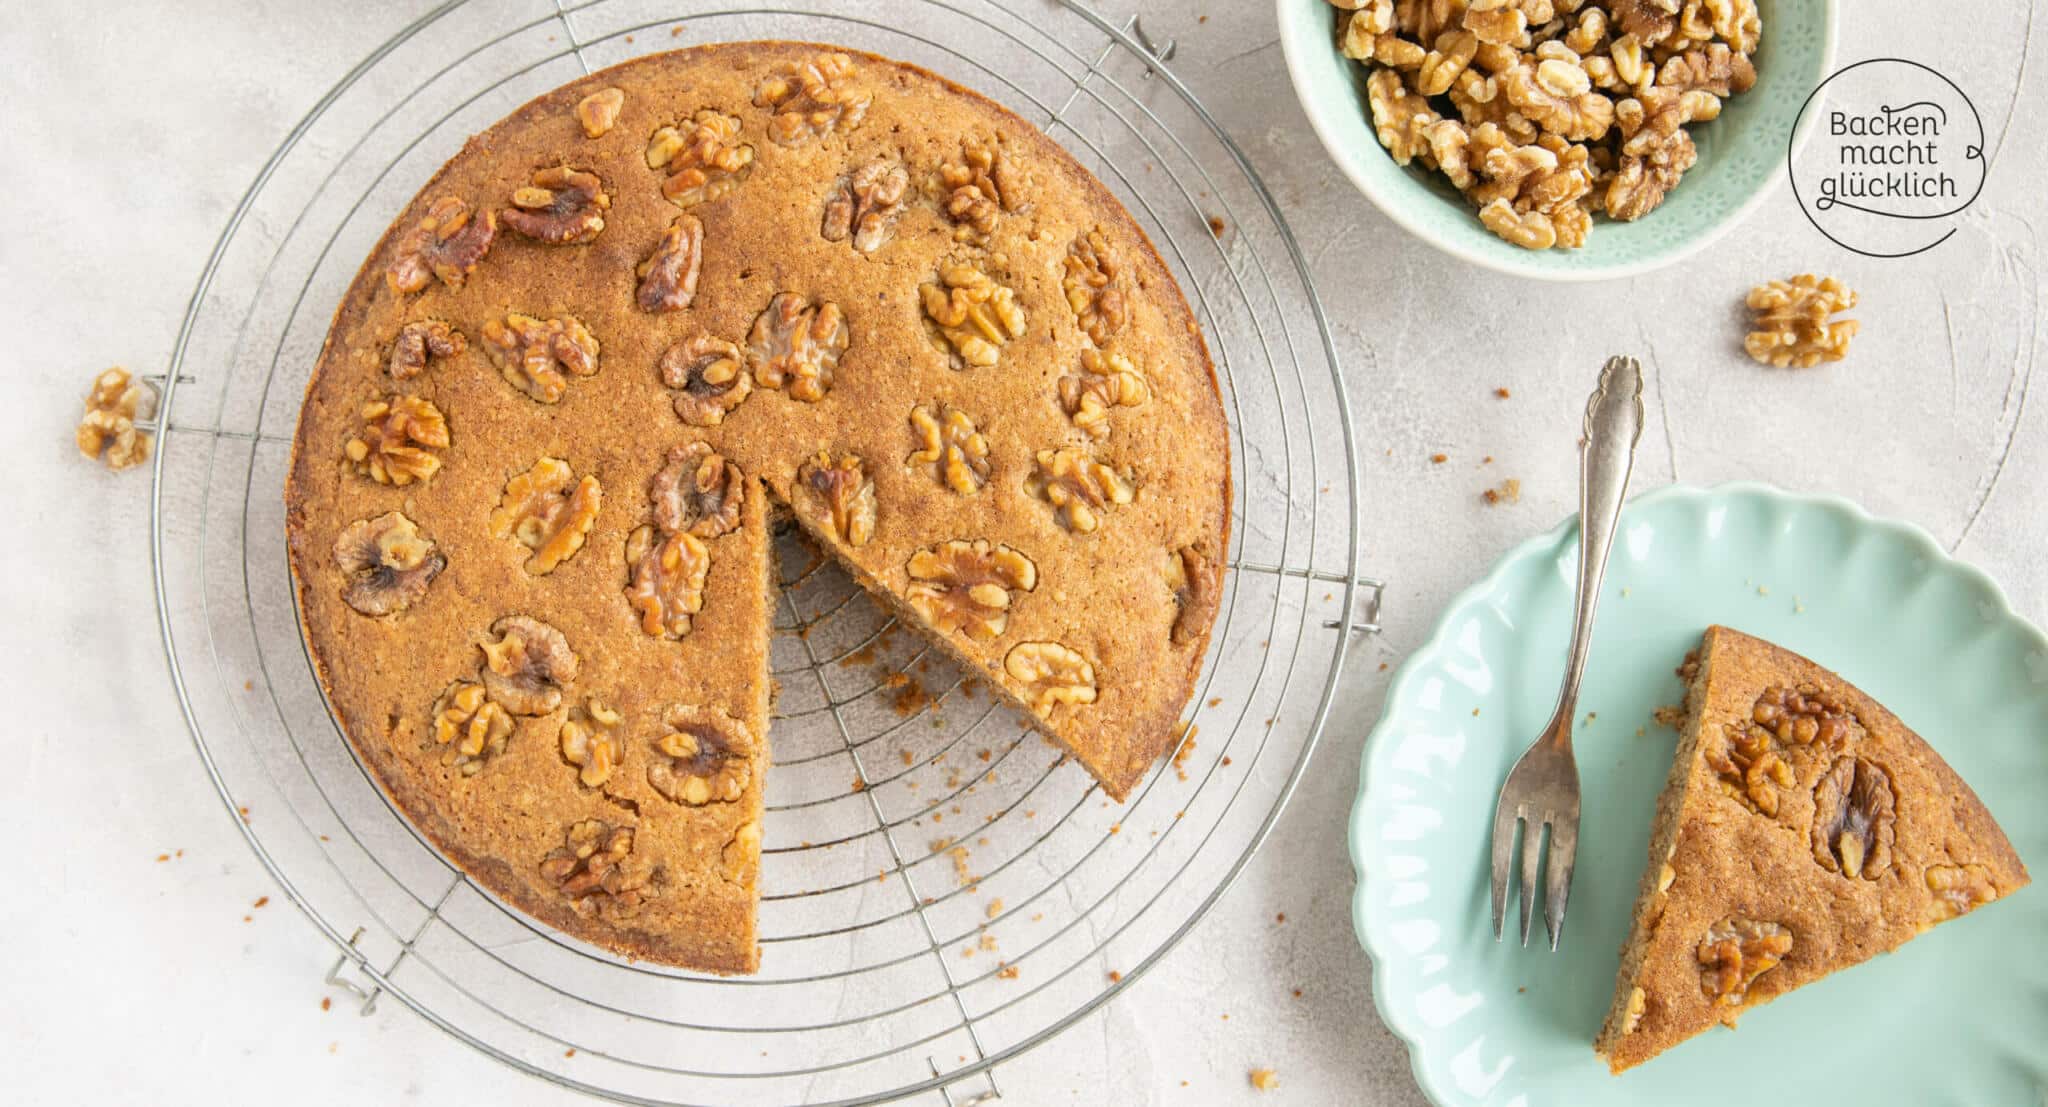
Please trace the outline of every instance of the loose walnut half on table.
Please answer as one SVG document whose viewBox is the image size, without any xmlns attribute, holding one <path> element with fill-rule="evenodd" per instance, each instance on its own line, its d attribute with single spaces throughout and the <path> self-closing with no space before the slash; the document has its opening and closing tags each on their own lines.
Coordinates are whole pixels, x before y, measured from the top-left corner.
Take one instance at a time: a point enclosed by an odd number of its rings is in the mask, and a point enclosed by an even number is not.
<svg viewBox="0 0 2048 1107">
<path fill-rule="evenodd" d="M 142 464 L 149 459 L 152 441 L 149 433 L 136 429 L 135 422 L 148 400 L 146 390 L 134 381 L 126 370 L 117 367 L 108 369 L 97 377 L 86 399 L 84 415 L 76 431 L 75 441 L 82 455 L 104 462 L 109 469 L 117 471 Z"/>
</svg>

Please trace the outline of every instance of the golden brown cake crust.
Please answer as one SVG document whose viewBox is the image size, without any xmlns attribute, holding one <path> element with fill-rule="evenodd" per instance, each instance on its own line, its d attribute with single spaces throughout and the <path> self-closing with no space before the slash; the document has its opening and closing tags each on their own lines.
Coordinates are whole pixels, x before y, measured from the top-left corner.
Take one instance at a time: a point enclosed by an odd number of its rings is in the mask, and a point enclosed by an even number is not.
<svg viewBox="0 0 2048 1107">
<path fill-rule="evenodd" d="M 920 69 L 861 53 L 801 43 L 728 43 L 639 58 L 546 93 L 468 142 L 392 223 L 340 304 L 301 411 L 286 499 L 291 562 L 314 667 L 344 730 L 400 810 L 482 886 L 548 924 L 626 955 L 727 973 L 754 970 L 755 856 L 768 748 L 769 500 L 785 501 L 839 559 L 916 624 L 908 565 L 921 548 L 984 539 L 1025 553 L 1035 566 L 1035 588 L 1012 591 L 1003 630 L 988 640 L 947 632 L 941 640 L 1014 702 L 1035 698 L 1003 665 L 1017 643 L 1053 641 L 1078 652 L 1094 670 L 1096 701 L 1048 704 L 1037 720 L 1120 799 L 1169 746 L 1206 648 L 1228 542 L 1230 491 L 1227 431 L 1213 370 L 1190 310 L 1149 239 L 1102 185 L 1036 129 L 988 100 Z M 680 642 L 646 635 L 626 599 L 628 536 L 655 521 L 648 487 L 673 447 L 701 440 L 739 467 L 745 499 L 740 527 L 703 541 L 711 560 L 703 607 Z M 823 398 L 809 403 L 760 382 L 714 426 L 685 425 L 657 366 L 668 347 L 702 334 L 743 347 L 772 299 L 785 292 L 839 307 L 850 336 Z M 501 214 L 495 242 L 458 288 L 437 277 L 401 295 L 385 276 L 416 226 L 444 197 L 499 214 L 541 171 L 563 165 L 598 176 L 609 202 L 590 241 L 552 245 L 516 231 Z M 518 614 L 560 630 L 578 662 L 557 709 L 517 720 L 500 750 L 466 772 L 431 735 L 435 707 L 454 681 L 476 679 L 494 624 Z M 691 808 L 667 798 L 646 779 L 665 710 L 678 704 L 724 712 L 754 737 L 742 794 Z M 599 481 L 602 498 L 583 545 L 543 576 L 529 570 L 530 548 L 490 529 L 508 481 L 547 456 Z M 348 604 L 335 544 L 352 525 L 400 511 L 446 562 L 408 607 L 371 617 Z M 954 368 L 919 290 L 962 261 L 1012 290 L 1025 320 L 991 365 Z M 688 125 L 702 108 L 734 117 L 755 161 L 734 190 L 686 207 L 669 201 L 646 153 L 659 127 Z M 557 403 L 537 403 L 487 358 L 485 328 L 513 314 L 580 321 L 600 346 L 595 374 L 566 374 Z M 431 476 L 399 487 L 374 480 L 345 459 L 367 403 L 389 396 L 425 398 L 446 418 L 448 441 Z M 781 143 L 766 77 L 841 52 L 853 69 L 838 85 L 872 98 L 858 124 Z M 542 867 L 579 822 L 631 828 L 637 894 L 572 897 Z M 822 231 L 829 196 L 843 178 L 876 161 L 903 165 L 910 183 L 888 238 L 870 253 Z M 910 417 L 914 406 L 965 411 L 988 443 L 989 473 L 979 492 L 962 496 L 910 457 L 920 445 Z M 1092 533 L 1076 533 L 1032 483 L 1040 450 L 1099 460 L 1126 480 L 1134 496 L 1098 507 Z M 819 452 L 861 458 L 878 513 L 870 540 L 850 547 L 800 486 L 799 468 Z M 998 145 L 1018 201 L 977 231 L 949 215 L 941 167 L 963 161 L 963 141 Z M 681 215 L 700 221 L 703 243 L 695 300 L 682 311 L 645 311 L 636 270 Z M 1109 406 L 1102 434 L 1081 426 L 1060 390 L 1090 352 L 1126 356 L 1145 381 L 1142 403 Z M 1094 230 L 1118 267 L 1128 319 L 1120 329 L 1077 317 L 1062 281 L 1070 252 Z M 562 721 L 591 695 L 620 714 L 618 761 L 605 784 L 586 787 L 559 747 Z M 425 320 L 449 324 L 466 347 L 401 378 L 386 368 L 402 328 Z M 577 104 L 606 87 L 624 92 L 616 122 L 588 138 Z"/>
<path fill-rule="evenodd" d="M 1973 792 L 1924 740 L 1881 705 L 1840 677 L 1788 649 L 1715 625 L 1688 661 L 1687 719 L 1666 791 L 1661 795 L 1630 936 L 1623 948 L 1615 1000 L 1594 1047 L 1619 1073 L 1716 1024 L 1734 1025 L 1742 1010 L 1898 946 L 1933 926 L 2027 885 L 2029 875 L 2005 836 Z M 1734 944 L 1702 952 L 1709 930 L 1722 938 L 1736 920 Z M 1753 973 L 1721 1003 L 1708 992 Z M 1736 966 L 1727 957 L 1739 949 L 1747 964 Z M 1791 941 L 1782 951 L 1757 940 Z"/>
</svg>

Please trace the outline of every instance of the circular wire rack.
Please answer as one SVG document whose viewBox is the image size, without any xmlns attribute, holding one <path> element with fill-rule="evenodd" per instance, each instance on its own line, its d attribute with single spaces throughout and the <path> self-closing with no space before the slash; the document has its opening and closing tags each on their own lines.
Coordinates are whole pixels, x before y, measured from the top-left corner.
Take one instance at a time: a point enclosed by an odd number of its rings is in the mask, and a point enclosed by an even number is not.
<svg viewBox="0 0 2048 1107">
<path fill-rule="evenodd" d="M 1380 586 L 1358 575 L 1359 509 L 1355 452 L 1340 367 L 1299 246 L 1244 155 L 1167 67 L 1173 47 L 1071 0 L 802 0 L 774 7 L 651 0 L 459 0 L 436 7 L 381 45 L 316 102 L 255 176 L 206 262 L 160 388 L 151 542 L 162 636 L 177 694 L 203 765 L 262 864 L 340 953 L 326 981 L 356 996 L 365 1015 L 389 995 L 451 1035 L 520 1070 L 584 1092 L 627 1103 L 861 1103 L 916 1096 L 963 1104 L 1001 1097 L 995 1066 L 1052 1037 L 1137 980 L 1181 939 L 1232 882 L 1267 834 L 1306 766 L 1329 709 L 1351 634 L 1374 629 Z M 1118 805 L 1018 717 L 908 632 L 792 532 L 777 537 L 781 594 L 770 660 L 779 688 L 761 873 L 761 972 L 725 979 L 624 960 L 560 934 L 503 905 L 439 855 L 390 804 L 332 720 L 301 641 L 284 547 L 283 486 L 299 404 L 335 304 L 392 215 L 464 139 L 542 91 L 642 52 L 750 37 L 829 40 L 914 62 L 991 95 L 1048 132 L 1115 192 L 1161 248 L 1209 337 L 1230 422 L 1235 503 L 1227 582 L 1209 653 L 1178 752 Z"/>
</svg>

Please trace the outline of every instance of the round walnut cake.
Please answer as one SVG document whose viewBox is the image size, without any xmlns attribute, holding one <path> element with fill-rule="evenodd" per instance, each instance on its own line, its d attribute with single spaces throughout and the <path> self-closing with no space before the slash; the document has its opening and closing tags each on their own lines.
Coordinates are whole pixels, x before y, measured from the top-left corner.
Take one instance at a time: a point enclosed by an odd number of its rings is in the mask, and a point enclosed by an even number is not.
<svg viewBox="0 0 2048 1107">
<path fill-rule="evenodd" d="M 344 730 L 400 809 L 481 885 L 542 921 L 627 956 L 715 972 L 753 972 L 763 790 L 770 758 L 771 518 L 785 509 L 870 592 L 1027 712 L 1120 800 L 1172 744 L 1216 615 L 1231 503 L 1227 433 L 1214 373 L 1187 303 L 1143 232 L 1098 181 L 1032 125 L 925 70 L 852 51 L 799 43 L 733 43 L 637 59 L 543 95 L 466 144 L 396 219 L 342 300 L 303 404 L 287 495 L 290 554 L 310 653 Z"/>
</svg>

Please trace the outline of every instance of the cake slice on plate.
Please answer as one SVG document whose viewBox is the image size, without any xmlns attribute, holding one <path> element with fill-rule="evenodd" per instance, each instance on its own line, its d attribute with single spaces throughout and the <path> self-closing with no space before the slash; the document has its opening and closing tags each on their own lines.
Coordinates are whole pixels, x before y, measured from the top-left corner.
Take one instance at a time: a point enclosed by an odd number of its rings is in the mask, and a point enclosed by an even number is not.
<svg viewBox="0 0 2048 1107">
<path fill-rule="evenodd" d="M 1684 729 L 1657 810 L 1629 937 L 1622 949 L 1614 999 L 1594 1047 L 1618 1074 L 1719 1023 L 1733 1026 L 1742 1011 L 1836 971 L 1853 966 L 2027 884 L 2030 878 L 2008 840 L 1973 792 L 1923 739 L 1878 703 L 1833 673 L 1788 650 L 1728 628 L 1713 625 L 1679 673 L 1688 681 Z"/>
</svg>

